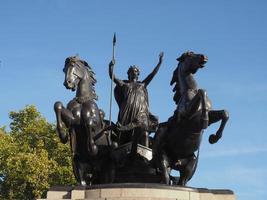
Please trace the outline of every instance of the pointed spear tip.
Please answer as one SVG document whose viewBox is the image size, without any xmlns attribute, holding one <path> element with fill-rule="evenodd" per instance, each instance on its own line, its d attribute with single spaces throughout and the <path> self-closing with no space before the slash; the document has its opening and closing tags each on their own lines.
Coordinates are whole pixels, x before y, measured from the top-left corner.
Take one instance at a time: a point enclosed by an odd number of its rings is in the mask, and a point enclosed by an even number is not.
<svg viewBox="0 0 267 200">
<path fill-rule="evenodd" d="M 115 45 L 116 41 L 116 32 L 114 32 L 113 41 L 113 45 Z"/>
</svg>

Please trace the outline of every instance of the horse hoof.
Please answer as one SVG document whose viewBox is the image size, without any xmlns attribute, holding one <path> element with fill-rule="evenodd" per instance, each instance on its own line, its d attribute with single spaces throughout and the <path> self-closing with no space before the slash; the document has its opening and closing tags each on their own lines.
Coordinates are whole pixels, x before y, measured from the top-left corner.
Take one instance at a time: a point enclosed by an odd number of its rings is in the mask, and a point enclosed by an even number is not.
<svg viewBox="0 0 267 200">
<path fill-rule="evenodd" d="M 212 144 L 216 143 L 218 140 L 216 136 L 216 135 L 213 134 L 209 136 L 209 143 Z"/>
<path fill-rule="evenodd" d="M 85 181 L 81 181 L 80 185 L 81 183 L 81 186 L 86 186 L 86 182 Z"/>
</svg>

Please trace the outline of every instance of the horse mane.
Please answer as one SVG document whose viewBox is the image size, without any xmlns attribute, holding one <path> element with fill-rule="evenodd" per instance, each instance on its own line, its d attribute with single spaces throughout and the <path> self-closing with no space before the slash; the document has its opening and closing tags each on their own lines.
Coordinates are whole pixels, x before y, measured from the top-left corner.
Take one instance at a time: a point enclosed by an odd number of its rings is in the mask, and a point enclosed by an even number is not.
<svg viewBox="0 0 267 200">
<path fill-rule="evenodd" d="M 176 105 L 178 104 L 181 97 L 180 90 L 179 79 L 178 75 L 180 66 L 181 63 L 185 61 L 186 57 L 190 56 L 194 54 L 195 53 L 191 51 L 187 51 L 184 53 L 176 59 L 179 62 L 177 67 L 176 68 L 173 73 L 172 79 L 170 83 L 170 85 L 173 85 L 175 82 L 175 85 L 173 89 L 174 94 L 173 99 L 175 101 Z"/>
<path fill-rule="evenodd" d="M 173 99 L 176 105 L 177 105 L 179 101 L 181 96 L 180 92 L 180 88 L 178 76 L 178 73 L 180 65 L 181 62 L 179 62 L 177 67 L 176 68 L 173 72 L 173 75 L 170 83 L 171 87 L 175 82 L 175 84 L 172 91 L 174 92 L 174 94 Z"/>
<path fill-rule="evenodd" d="M 84 60 L 81 59 L 77 56 L 71 56 L 67 58 L 66 57 L 64 68 L 64 70 L 66 66 L 69 65 L 70 62 L 76 63 L 79 68 L 84 68 L 86 70 L 85 72 L 87 75 L 90 81 L 89 80 L 89 85 L 92 91 L 93 97 L 96 101 L 98 99 L 98 95 L 97 97 L 95 90 L 95 85 L 97 81 L 95 77 L 95 73 L 92 69 L 90 65 Z"/>
<path fill-rule="evenodd" d="M 184 61 L 187 56 L 190 56 L 194 54 L 194 52 L 192 51 L 186 51 L 186 52 L 181 55 L 181 56 L 176 59 L 177 61 L 182 62 Z"/>
</svg>

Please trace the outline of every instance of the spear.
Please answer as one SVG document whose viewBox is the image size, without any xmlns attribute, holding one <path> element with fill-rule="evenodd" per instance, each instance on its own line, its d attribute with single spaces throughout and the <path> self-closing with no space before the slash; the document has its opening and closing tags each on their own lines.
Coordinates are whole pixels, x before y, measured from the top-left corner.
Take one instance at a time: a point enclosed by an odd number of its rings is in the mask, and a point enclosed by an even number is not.
<svg viewBox="0 0 267 200">
<path fill-rule="evenodd" d="M 109 112 L 109 124 L 111 127 L 112 123 L 111 119 L 112 111 L 112 105 L 113 89 L 114 74 L 113 72 L 114 68 L 113 66 L 112 75 L 111 83 L 110 94 L 110 105 L 109 109 L 110 107 Z M 113 40 L 112 56 L 112 62 L 115 63 L 115 53 L 116 37 L 116 33 L 114 33 Z M 111 129 L 110 131 L 109 138 L 111 134 Z M 110 137 L 108 140 L 110 141 Z"/>
</svg>

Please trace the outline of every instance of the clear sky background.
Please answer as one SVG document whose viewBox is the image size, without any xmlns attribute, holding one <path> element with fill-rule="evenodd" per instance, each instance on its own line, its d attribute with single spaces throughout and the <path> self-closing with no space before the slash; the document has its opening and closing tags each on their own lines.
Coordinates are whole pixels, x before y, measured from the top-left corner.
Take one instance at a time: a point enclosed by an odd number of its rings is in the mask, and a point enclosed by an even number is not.
<svg viewBox="0 0 267 200">
<path fill-rule="evenodd" d="M 110 80 L 108 76 L 108 64 L 111 59 L 113 33 L 117 31 L 116 59 L 115 74 L 122 79 L 127 78 L 126 72 L 129 66 L 135 64 L 141 67 L 141 79 L 151 72 L 158 61 L 158 54 L 164 50 L 164 61 L 157 75 L 148 87 L 151 112 L 159 117 L 161 122 L 167 120 L 172 114 L 175 108 L 175 104 L 172 100 L 172 89 L 169 85 L 173 71 L 177 64 L 176 58 L 185 51 L 190 50 L 208 55 L 209 60 L 205 67 L 195 75 L 200 87 L 206 89 L 215 109 L 227 109 L 230 113 L 230 119 L 225 129 L 223 137 L 217 144 L 211 145 L 207 141 L 210 134 L 214 133 L 219 124 L 212 126 L 205 131 L 200 151 L 200 161 L 195 175 L 188 185 L 195 187 L 232 189 L 237 195 L 240 200 L 267 200 L 267 194 L 267 125 L 267 80 L 267 1 L 237 0 L 184 1 L 180 0 L 140 0 L 130 1 L 120 0 L 116 1 L 86 0 L 73 1 L 67 0 L 32 0 L 18 1 L 0 1 L 0 82 L 1 86 L 0 101 L 0 126 L 9 125 L 10 121 L 8 115 L 9 111 L 22 109 L 26 104 L 34 104 L 43 115 L 51 122 L 55 122 L 53 107 L 54 102 L 60 100 L 65 104 L 74 97 L 75 93 L 67 90 L 63 85 L 64 75 L 62 71 L 65 58 L 72 55 L 78 54 L 90 64 L 95 72 L 98 81 L 96 91 L 99 97 L 98 105 L 105 110 L 108 116 Z M 117 106 L 114 101 L 112 119 L 116 122 Z"/>
</svg>

